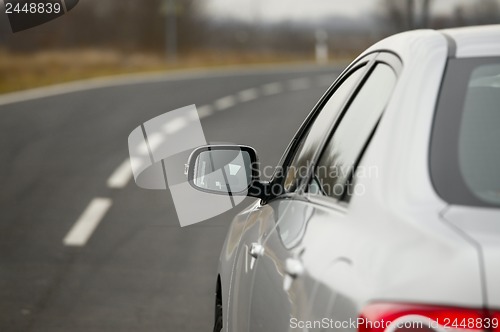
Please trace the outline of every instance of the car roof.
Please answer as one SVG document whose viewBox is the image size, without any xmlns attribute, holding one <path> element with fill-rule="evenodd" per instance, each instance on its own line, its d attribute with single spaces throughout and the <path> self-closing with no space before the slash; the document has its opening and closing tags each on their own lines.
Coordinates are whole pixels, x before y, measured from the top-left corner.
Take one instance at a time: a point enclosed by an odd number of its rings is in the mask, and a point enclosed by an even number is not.
<svg viewBox="0 0 500 332">
<path fill-rule="evenodd" d="M 482 26 L 478 26 L 436 30 L 427 29 L 425 30 L 414 30 L 400 33 L 386 38 L 373 45 L 360 55 L 358 59 L 369 53 L 379 51 L 385 50 L 393 52 L 402 58 L 403 62 L 409 58 L 413 58 L 417 49 L 423 52 L 433 52 L 435 49 L 445 45 L 448 49 L 448 56 L 460 58 L 477 57 L 500 56 L 500 25 L 486 25 Z"/>
<path fill-rule="evenodd" d="M 452 39 L 455 45 L 455 56 L 459 58 L 468 57 L 500 56 L 500 25 L 487 25 L 483 26 L 479 26 L 459 28 L 439 30 L 439 32 Z"/>
</svg>

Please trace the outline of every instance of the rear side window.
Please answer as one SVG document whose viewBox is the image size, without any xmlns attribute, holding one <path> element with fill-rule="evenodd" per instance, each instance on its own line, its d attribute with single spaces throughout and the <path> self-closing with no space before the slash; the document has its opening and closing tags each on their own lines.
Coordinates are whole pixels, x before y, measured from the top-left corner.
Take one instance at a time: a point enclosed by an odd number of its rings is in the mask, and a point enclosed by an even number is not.
<svg viewBox="0 0 500 332">
<path fill-rule="evenodd" d="M 396 74 L 391 67 L 383 63 L 379 63 L 375 67 L 362 87 L 353 100 L 334 132 L 321 156 L 314 173 L 309 192 L 324 195 L 338 199 L 344 196 L 348 180 L 352 175 L 366 145 L 370 138 L 391 95 L 397 79 Z"/>
<path fill-rule="evenodd" d="M 431 143 L 431 175 L 434 186 L 442 198 L 453 204 L 481 206 L 500 206 L 500 58 L 473 58 L 471 59 L 453 59 L 449 61 L 443 83 L 435 118 Z"/>
</svg>

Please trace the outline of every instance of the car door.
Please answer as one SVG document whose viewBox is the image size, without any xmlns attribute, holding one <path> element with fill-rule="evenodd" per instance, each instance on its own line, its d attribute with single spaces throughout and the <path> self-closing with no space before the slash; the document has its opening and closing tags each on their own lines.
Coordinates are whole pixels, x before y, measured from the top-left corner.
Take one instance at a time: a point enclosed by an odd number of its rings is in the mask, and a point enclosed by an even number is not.
<svg viewBox="0 0 500 332">
<path fill-rule="evenodd" d="M 261 249 L 255 263 L 250 314 L 250 331 L 284 331 L 306 327 L 310 330 L 323 328 L 323 321 L 338 299 L 338 295 L 323 283 L 322 274 L 328 271 L 331 233 L 340 230 L 328 224 L 329 219 L 333 219 L 331 224 L 335 226 L 335 219 L 340 220 L 344 218 L 345 204 L 349 196 L 347 192 L 353 171 L 367 146 L 396 83 L 396 71 L 387 64 L 373 58 L 369 63 L 355 71 L 344 82 L 348 92 L 342 96 L 342 86 L 328 99 L 285 172 L 283 183 L 285 193 L 261 208 L 261 218 L 267 223 L 274 223 L 276 227 L 259 242 Z M 318 196 L 328 201 L 329 209 L 310 200 L 310 196 Z M 337 173 L 321 172 L 322 167 L 339 169 Z M 327 120 L 323 113 L 332 116 Z M 332 201 L 340 207 L 331 206 Z M 317 324 L 308 326 L 312 321 Z M 353 85 L 349 86 L 350 78 Z"/>
<path fill-rule="evenodd" d="M 300 169 L 307 167 L 308 161 L 312 160 L 313 154 L 317 152 L 331 125 L 339 114 L 343 105 L 363 75 L 366 65 L 371 57 L 366 57 L 346 72 L 322 99 L 301 128 L 287 150 L 283 163 L 290 163 L 294 165 L 295 172 L 289 172 L 286 177 L 281 177 L 286 184 L 286 193 L 279 202 L 257 206 L 248 216 L 238 250 L 237 257 L 234 267 L 228 308 L 229 312 L 227 324 L 229 331 L 248 331 L 253 328 L 252 317 L 250 305 L 252 297 L 256 265 L 263 252 L 263 244 L 268 236 L 273 233 L 278 223 L 279 215 L 285 215 L 288 211 L 288 204 L 292 201 L 287 198 L 293 196 L 301 179 Z M 336 98 L 329 98 L 333 94 Z M 275 271 L 278 275 L 281 271 Z"/>
</svg>

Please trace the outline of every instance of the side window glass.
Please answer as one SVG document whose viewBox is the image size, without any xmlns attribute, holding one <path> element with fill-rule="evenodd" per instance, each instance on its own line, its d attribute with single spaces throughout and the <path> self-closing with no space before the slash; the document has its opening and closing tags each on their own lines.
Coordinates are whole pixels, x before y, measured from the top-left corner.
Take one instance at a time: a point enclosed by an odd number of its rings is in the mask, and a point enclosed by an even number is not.
<svg viewBox="0 0 500 332">
<path fill-rule="evenodd" d="M 379 119 L 390 97 L 396 83 L 397 77 L 392 68 L 385 64 L 379 63 L 375 67 L 363 86 L 355 97 L 332 136 L 324 150 L 316 167 L 309 192 L 313 194 L 321 194 L 338 199 L 342 198 L 347 187 L 347 183 L 370 137 L 375 129 Z"/>
<path fill-rule="evenodd" d="M 364 67 L 359 67 L 344 80 L 325 104 L 308 130 L 302 137 L 299 145 L 295 152 L 294 158 L 290 164 L 286 169 L 286 174 L 284 184 L 285 192 L 293 192 L 298 188 L 302 181 L 307 175 L 307 171 L 316 152 L 320 147 L 322 141 L 328 133 L 333 122 L 341 110 L 343 105 L 362 75 Z"/>
</svg>

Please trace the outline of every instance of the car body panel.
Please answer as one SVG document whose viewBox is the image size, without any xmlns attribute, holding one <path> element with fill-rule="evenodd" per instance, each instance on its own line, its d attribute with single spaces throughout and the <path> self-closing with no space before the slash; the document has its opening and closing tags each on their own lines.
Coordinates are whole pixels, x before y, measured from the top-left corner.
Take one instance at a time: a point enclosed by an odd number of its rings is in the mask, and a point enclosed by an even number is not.
<svg viewBox="0 0 500 332">
<path fill-rule="evenodd" d="M 310 310 L 316 282 L 305 273 L 293 279 L 288 273 L 287 263 L 295 259 L 299 265 L 303 265 L 302 258 L 303 248 L 300 244 L 301 236 L 309 219 L 312 215 L 312 207 L 307 202 L 284 199 L 277 199 L 261 207 L 261 217 L 267 223 L 273 223 L 277 227 L 263 234 L 261 241 L 264 251 L 255 263 L 250 316 L 252 316 L 249 331 L 280 331 L 288 329 L 290 322 L 290 314 L 298 319 L 304 320 L 310 316 Z"/>
<path fill-rule="evenodd" d="M 240 274 L 246 271 L 236 264 L 243 264 L 244 260 L 237 260 L 238 255 L 241 255 L 241 248 L 242 238 L 245 233 L 248 220 L 250 224 L 256 222 L 251 220 L 259 215 L 254 213 L 255 209 L 260 205 L 259 202 L 254 202 L 235 217 L 231 223 L 219 258 L 218 274 L 220 278 L 221 286 L 223 309 L 223 326 L 232 326 L 234 320 L 231 319 L 231 312 L 235 312 L 235 306 L 242 306 L 242 304 L 234 304 L 239 299 L 234 296 L 234 283 L 238 290 L 242 290 L 249 289 L 250 286 L 241 285 L 239 278 L 241 278 Z M 232 328 L 229 330 L 238 330 Z M 228 309 L 233 308 L 232 311 Z"/>
<path fill-rule="evenodd" d="M 452 38 L 456 45 L 456 50 L 455 55 L 457 58 L 476 57 L 498 56 L 500 53 L 500 32 L 497 25 L 493 25 L 489 26 L 483 26 L 442 30 L 442 32 Z"/>
<path fill-rule="evenodd" d="M 468 306 L 483 306 L 477 250 L 468 244 L 439 219 L 439 215 L 447 205 L 435 192 L 430 178 L 428 154 L 434 110 L 448 54 L 448 41 L 440 32 L 429 30 L 420 30 L 397 35 L 387 38 L 366 51 L 371 52 L 377 49 L 389 49 L 400 57 L 403 63 L 403 68 L 394 91 L 377 130 L 363 159 L 365 165 L 376 165 L 379 171 L 378 176 L 364 178 L 359 182 L 366 188 L 366 194 L 357 197 L 351 203 L 349 210 L 362 213 L 361 209 L 369 213 L 366 218 L 376 219 L 395 235 L 399 237 L 408 236 L 407 242 L 420 237 L 420 241 L 434 239 L 438 242 L 426 244 L 446 251 L 446 246 L 451 251 L 454 241 L 460 242 L 460 260 L 451 257 L 422 262 L 428 271 L 417 271 L 421 276 L 413 282 L 420 280 L 426 287 L 404 287 L 404 274 L 397 277 L 402 283 L 379 288 L 376 294 L 371 295 L 375 299 L 395 299 L 428 303 L 442 303 L 445 298 L 448 302 Z M 460 272 L 471 287 L 466 290 L 448 292 L 444 286 L 451 286 L 448 279 L 452 272 L 467 271 L 466 276 Z M 408 228 L 409 234 L 392 232 L 398 227 Z M 394 269 L 405 264 L 404 260 L 394 264 Z M 386 271 L 380 277 L 390 278 Z M 412 283 L 410 274 L 407 286 Z M 408 273 L 416 273 L 409 268 Z M 432 270 L 442 272 L 432 274 Z M 475 270 L 468 267 L 475 266 Z"/>
<path fill-rule="evenodd" d="M 480 248 L 482 255 L 483 262 L 485 287 L 487 306 L 491 308 L 500 308 L 500 209 L 481 208 L 460 206 L 451 206 L 442 217 L 462 231 L 476 243 Z"/>
<path fill-rule="evenodd" d="M 467 243 L 460 235 L 434 217 L 434 223 L 438 225 L 431 230 L 426 227 L 397 215 L 392 216 L 384 211 L 374 211 L 359 209 L 354 206 L 343 211 L 325 199 L 311 196 L 311 203 L 315 205 L 314 214 L 308 224 L 306 233 L 303 239 L 303 246 L 307 248 L 303 256 L 304 262 L 310 262 L 306 269 L 327 291 L 335 296 L 332 308 L 326 317 L 339 321 L 355 320 L 364 306 L 372 302 L 388 301 L 408 303 L 427 303 L 444 304 L 443 299 L 447 299 L 447 304 L 467 306 L 482 306 L 479 269 L 469 271 L 470 265 L 477 265 L 477 254 L 475 248 Z M 421 214 L 425 218 L 433 218 L 431 214 L 427 215 Z M 472 285 L 467 289 L 463 289 L 463 284 Z M 460 275 L 460 281 L 454 279 Z"/>
</svg>

